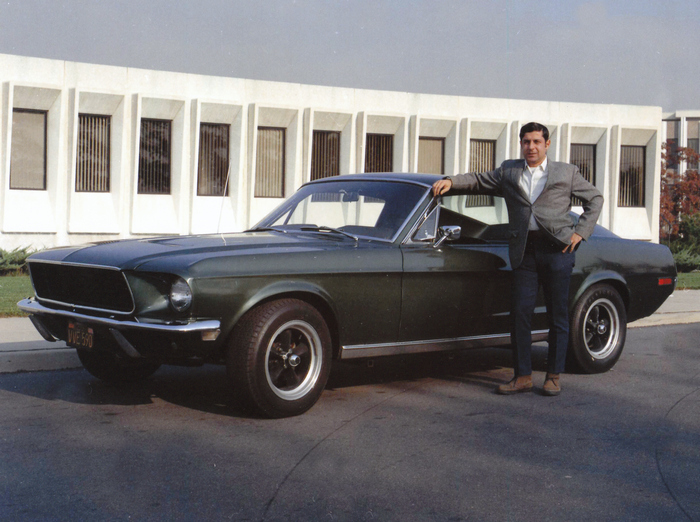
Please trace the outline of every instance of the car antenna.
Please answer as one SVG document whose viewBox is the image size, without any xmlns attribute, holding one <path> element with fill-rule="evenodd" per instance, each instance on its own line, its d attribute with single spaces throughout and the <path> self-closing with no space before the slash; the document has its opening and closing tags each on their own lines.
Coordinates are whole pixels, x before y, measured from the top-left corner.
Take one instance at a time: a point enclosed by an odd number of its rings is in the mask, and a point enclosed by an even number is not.
<svg viewBox="0 0 700 522">
<path fill-rule="evenodd" d="M 222 196 L 221 204 L 220 209 L 220 213 L 218 221 L 217 229 L 216 233 L 222 235 L 222 239 L 224 239 L 225 244 L 225 239 L 223 238 L 223 234 L 221 234 L 221 224 L 223 213 L 223 209 L 230 177 L 231 167 L 230 162 L 229 164 L 226 179 Z"/>
</svg>

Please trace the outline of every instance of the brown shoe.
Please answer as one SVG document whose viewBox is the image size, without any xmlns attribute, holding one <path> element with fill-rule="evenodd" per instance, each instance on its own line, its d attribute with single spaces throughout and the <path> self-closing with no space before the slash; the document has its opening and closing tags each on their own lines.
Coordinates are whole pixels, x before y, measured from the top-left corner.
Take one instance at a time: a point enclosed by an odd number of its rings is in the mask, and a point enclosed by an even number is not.
<svg viewBox="0 0 700 522">
<path fill-rule="evenodd" d="M 528 376 L 514 377 L 509 383 L 498 386 L 496 390 L 498 394 L 504 395 L 508 395 L 532 391 L 533 387 L 531 375 L 526 375 Z"/>
<path fill-rule="evenodd" d="M 561 394 L 561 389 L 559 381 L 559 374 L 547 373 L 544 383 L 543 390 L 543 394 L 547 396 L 555 396 Z"/>
</svg>

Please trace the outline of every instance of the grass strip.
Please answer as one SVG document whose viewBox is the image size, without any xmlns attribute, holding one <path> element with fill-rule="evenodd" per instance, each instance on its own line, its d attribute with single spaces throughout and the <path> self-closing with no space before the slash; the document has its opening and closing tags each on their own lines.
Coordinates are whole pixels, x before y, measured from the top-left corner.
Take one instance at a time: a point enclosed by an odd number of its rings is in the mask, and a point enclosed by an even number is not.
<svg viewBox="0 0 700 522">
<path fill-rule="evenodd" d="M 700 272 L 692 272 L 688 273 L 678 273 L 678 280 L 677 289 L 700 289 Z"/>
<path fill-rule="evenodd" d="M 9 276 L 4 276 L 0 277 L 0 317 L 8 317 L 25 316 L 25 314 L 17 308 L 16 303 L 20 300 L 27 297 L 33 296 L 34 292 L 28 275 L 13 275 Z"/>
</svg>

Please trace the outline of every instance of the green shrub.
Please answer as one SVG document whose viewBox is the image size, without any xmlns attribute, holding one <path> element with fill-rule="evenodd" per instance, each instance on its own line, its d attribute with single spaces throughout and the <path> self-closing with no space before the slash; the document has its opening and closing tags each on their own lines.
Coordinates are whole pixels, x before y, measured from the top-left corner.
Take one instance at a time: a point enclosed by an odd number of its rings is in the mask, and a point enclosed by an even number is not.
<svg viewBox="0 0 700 522">
<path fill-rule="evenodd" d="M 29 247 L 25 247 L 7 251 L 0 248 L 0 275 L 15 274 L 26 273 L 27 269 L 26 264 L 26 260 L 33 252 Z"/>
<path fill-rule="evenodd" d="M 679 236 L 684 239 L 687 243 L 692 243 L 696 245 L 696 247 L 700 245 L 700 212 L 695 213 L 695 214 L 684 217 L 679 226 Z"/>
<path fill-rule="evenodd" d="M 689 246 L 687 247 L 673 252 L 673 256 L 678 272 L 691 272 L 700 269 L 700 254 L 696 250 Z"/>
</svg>

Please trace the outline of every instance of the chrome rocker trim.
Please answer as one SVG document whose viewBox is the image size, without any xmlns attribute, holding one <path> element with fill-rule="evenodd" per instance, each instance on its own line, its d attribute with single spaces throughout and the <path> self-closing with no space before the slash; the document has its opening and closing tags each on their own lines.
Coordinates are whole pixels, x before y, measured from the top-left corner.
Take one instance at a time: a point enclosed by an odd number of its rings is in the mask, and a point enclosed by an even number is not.
<svg viewBox="0 0 700 522">
<path fill-rule="evenodd" d="M 375 344 L 361 345 L 349 345 L 341 347 L 340 359 L 345 360 L 359 358 L 434 352 L 501 346 L 510 342 L 510 334 L 497 334 L 493 335 L 476 336 L 447 339 Z M 547 340 L 548 330 L 538 330 L 532 332 L 532 341 Z"/>
</svg>

